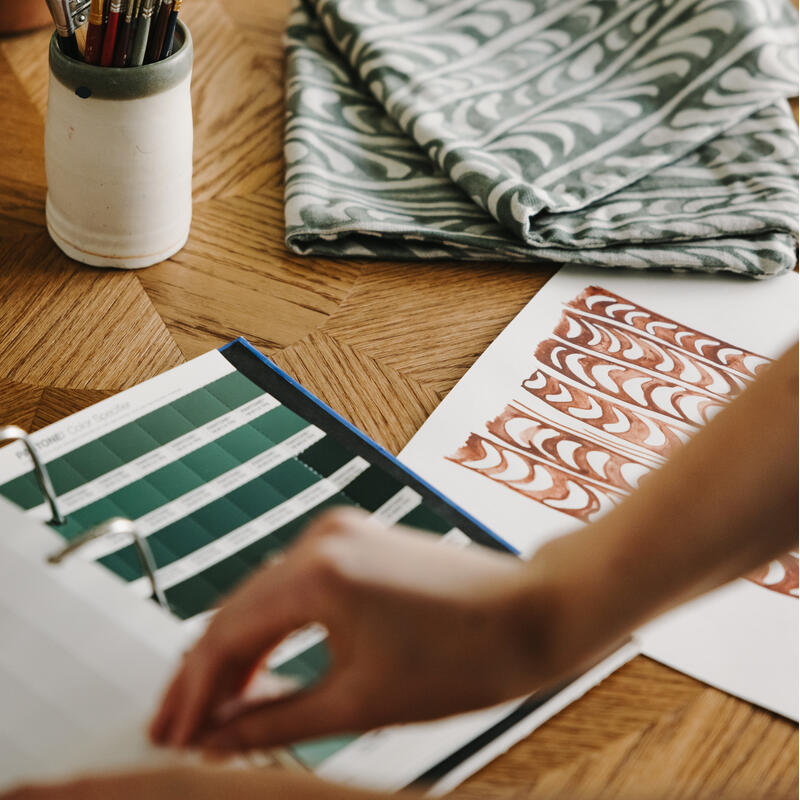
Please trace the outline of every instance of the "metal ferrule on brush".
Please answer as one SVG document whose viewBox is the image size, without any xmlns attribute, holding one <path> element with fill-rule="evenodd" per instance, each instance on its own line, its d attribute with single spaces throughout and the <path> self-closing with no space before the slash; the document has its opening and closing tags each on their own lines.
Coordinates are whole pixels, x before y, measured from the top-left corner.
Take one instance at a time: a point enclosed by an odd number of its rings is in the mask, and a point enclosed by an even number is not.
<svg viewBox="0 0 800 800">
<path fill-rule="evenodd" d="M 141 0 L 129 0 L 125 16 L 125 21 L 127 24 L 131 24 L 134 18 L 137 16 L 138 10 Z"/>
<path fill-rule="evenodd" d="M 63 38 L 68 37 L 73 34 L 75 30 L 72 19 L 69 7 L 68 0 L 47 0 L 47 4 L 51 13 L 58 35 Z"/>
</svg>

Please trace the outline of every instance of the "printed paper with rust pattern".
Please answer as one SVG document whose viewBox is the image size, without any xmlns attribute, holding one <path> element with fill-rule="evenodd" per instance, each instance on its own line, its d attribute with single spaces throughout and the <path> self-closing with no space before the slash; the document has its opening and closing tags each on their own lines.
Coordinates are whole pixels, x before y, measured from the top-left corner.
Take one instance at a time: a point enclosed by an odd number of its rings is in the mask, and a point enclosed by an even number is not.
<svg viewBox="0 0 800 800">
<path fill-rule="evenodd" d="M 637 488 L 638 484 L 753 381 L 797 336 L 796 274 L 755 286 L 727 280 L 708 281 L 691 276 L 649 276 L 649 280 L 582 269 L 563 270 L 542 289 L 458 384 L 404 451 L 401 458 L 527 556 L 546 540 L 599 518 Z M 661 619 L 644 638 L 647 653 L 713 684 L 786 715 L 797 717 L 797 643 L 798 552 L 793 551 L 705 598 Z"/>
</svg>

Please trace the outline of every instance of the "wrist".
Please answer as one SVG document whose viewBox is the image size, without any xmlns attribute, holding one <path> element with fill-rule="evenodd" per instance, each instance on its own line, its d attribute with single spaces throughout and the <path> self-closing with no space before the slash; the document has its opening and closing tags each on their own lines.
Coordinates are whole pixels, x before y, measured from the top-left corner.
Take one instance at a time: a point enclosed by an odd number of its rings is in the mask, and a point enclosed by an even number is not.
<svg viewBox="0 0 800 800">
<path fill-rule="evenodd" d="M 566 601 L 569 596 L 569 573 L 561 567 L 561 553 L 552 541 L 539 550 L 530 562 L 523 563 L 515 579 L 507 582 L 503 591 L 500 610 L 498 615 L 505 638 L 509 643 L 509 653 L 506 664 L 511 686 L 506 694 L 514 696 L 535 690 L 561 677 L 565 657 L 565 636 L 564 629 L 568 605 Z"/>
<path fill-rule="evenodd" d="M 615 563 L 614 530 L 600 522 L 550 541 L 541 547 L 525 567 L 523 579 L 513 590 L 511 602 L 520 651 L 520 661 L 529 674 L 535 674 L 539 686 L 545 686 L 575 675 L 595 662 L 626 638 L 629 632 L 628 619 L 632 609 L 623 570 L 622 579 Z"/>
</svg>

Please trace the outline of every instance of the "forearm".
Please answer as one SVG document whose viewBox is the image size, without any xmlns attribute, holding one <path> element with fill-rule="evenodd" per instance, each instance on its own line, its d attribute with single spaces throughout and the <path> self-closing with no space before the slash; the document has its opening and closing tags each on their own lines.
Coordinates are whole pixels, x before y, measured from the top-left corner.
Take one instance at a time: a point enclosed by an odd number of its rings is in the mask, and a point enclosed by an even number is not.
<svg viewBox="0 0 800 800">
<path fill-rule="evenodd" d="M 640 489 L 599 522 L 543 546 L 530 565 L 531 585 L 550 585 L 553 604 L 552 672 L 561 672 L 598 653 L 621 636 L 666 609 L 743 574 L 795 546 L 797 534 L 797 346 L 793 347 L 662 467 L 646 479 Z"/>
</svg>

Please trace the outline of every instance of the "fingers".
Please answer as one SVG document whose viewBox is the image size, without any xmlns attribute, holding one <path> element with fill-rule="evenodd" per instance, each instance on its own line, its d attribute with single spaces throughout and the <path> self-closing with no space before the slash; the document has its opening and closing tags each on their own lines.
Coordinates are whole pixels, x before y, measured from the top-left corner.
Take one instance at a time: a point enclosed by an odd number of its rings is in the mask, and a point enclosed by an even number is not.
<svg viewBox="0 0 800 800">
<path fill-rule="evenodd" d="M 372 727 L 354 689 L 349 684 L 344 676 L 337 675 L 313 688 L 283 699 L 248 708 L 204 736 L 199 743 L 201 747 L 217 753 L 262 749 L 315 738 L 329 734 L 360 730 Z"/>
<path fill-rule="evenodd" d="M 150 725 L 149 732 L 150 737 L 153 742 L 164 743 L 168 740 L 169 729 L 179 701 L 181 686 L 182 666 L 171 681 L 159 708 Z"/>
<path fill-rule="evenodd" d="M 365 515 L 345 510 L 337 510 L 319 516 L 282 561 L 258 572 L 231 596 L 212 622 L 207 632 L 187 656 L 164 697 L 159 711 L 151 724 L 150 732 L 154 742 L 182 747 L 192 743 L 197 734 L 213 722 L 215 710 L 239 693 L 265 655 L 290 633 L 310 622 L 328 623 L 332 617 L 346 617 L 337 606 L 346 604 L 341 591 L 330 592 L 331 579 L 337 572 L 330 546 L 334 534 L 364 525 Z"/>
<path fill-rule="evenodd" d="M 266 653 L 282 640 L 296 625 L 292 624 L 272 630 L 268 627 L 261 634 L 255 633 L 253 639 L 221 635 L 210 631 L 185 658 L 165 695 L 158 713 L 151 724 L 150 735 L 156 743 L 182 747 L 190 743 L 198 730 L 212 718 L 215 710 L 240 692 Z"/>
<path fill-rule="evenodd" d="M 169 743 L 179 747 L 187 745 L 199 725 L 205 718 L 214 704 L 214 699 L 219 693 L 219 688 L 216 684 L 221 678 L 220 672 L 223 666 L 218 660 L 204 657 L 192 670 L 184 668 L 179 685 L 176 691 L 169 733 Z"/>
<path fill-rule="evenodd" d="M 246 648 L 239 651 L 235 643 L 227 644 L 212 637 L 202 641 L 187 657 L 168 691 L 158 715 L 151 726 L 154 741 L 178 747 L 188 746 L 203 728 L 212 723 L 216 711 L 241 692 L 255 669 L 259 666 L 264 655 L 282 640 L 287 632 L 282 630 L 270 638 L 260 638 L 258 649 Z"/>
</svg>

